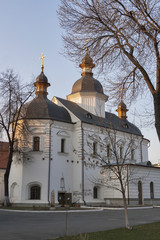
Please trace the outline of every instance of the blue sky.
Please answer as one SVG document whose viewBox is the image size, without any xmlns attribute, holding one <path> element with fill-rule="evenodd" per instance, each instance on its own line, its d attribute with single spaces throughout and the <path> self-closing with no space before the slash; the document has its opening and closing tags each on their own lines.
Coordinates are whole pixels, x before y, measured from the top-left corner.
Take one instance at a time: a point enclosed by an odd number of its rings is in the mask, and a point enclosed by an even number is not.
<svg viewBox="0 0 160 240">
<path fill-rule="evenodd" d="M 13 68 L 15 72 L 19 73 L 23 81 L 28 82 L 34 77 L 38 76 L 41 70 L 41 62 L 40 58 L 43 51 L 46 56 L 44 63 L 44 71 L 51 85 L 51 86 L 48 90 L 49 94 L 48 97 L 50 100 L 54 96 L 58 96 L 64 98 L 71 93 L 72 86 L 75 81 L 80 78 L 81 69 L 73 62 L 71 62 L 63 56 L 63 46 L 61 37 L 62 31 L 59 25 L 58 18 L 56 12 L 61 1 L 59 0 L 0 0 L 0 31 L 1 35 L 0 40 L 0 72 L 4 71 L 8 68 Z M 149 148 L 149 159 L 153 162 L 160 162 L 159 142 L 154 127 L 149 127 L 147 128 L 140 128 L 145 138 L 151 139 L 151 145 Z M 138 123 L 140 119 L 136 119 L 131 115 L 129 114 L 128 120 L 132 122 L 134 119 L 134 123 Z M 136 110 L 136 104 L 131 108 Z"/>
</svg>

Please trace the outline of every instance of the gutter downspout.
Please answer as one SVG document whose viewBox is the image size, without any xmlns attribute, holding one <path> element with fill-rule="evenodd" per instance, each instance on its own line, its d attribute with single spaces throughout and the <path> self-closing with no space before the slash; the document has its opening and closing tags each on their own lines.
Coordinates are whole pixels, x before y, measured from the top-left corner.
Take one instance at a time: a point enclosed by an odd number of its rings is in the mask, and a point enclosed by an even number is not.
<svg viewBox="0 0 160 240">
<path fill-rule="evenodd" d="M 142 138 L 140 142 L 141 155 L 141 164 L 143 161 L 142 148 L 143 135 Z"/>
<path fill-rule="evenodd" d="M 50 168 L 51 162 L 50 164 L 51 158 L 51 126 L 52 126 L 54 122 L 53 121 L 50 123 L 49 136 L 49 158 L 48 173 L 48 202 L 50 206 L 50 199 L 49 201 L 50 195 Z"/>
<path fill-rule="evenodd" d="M 84 192 L 84 134 L 82 125 L 82 121 L 81 123 L 82 135 L 82 199 L 85 206 Z"/>
<path fill-rule="evenodd" d="M 129 196 L 130 198 L 129 193 L 129 177 L 128 168 L 128 164 L 127 166 L 127 185 L 128 199 L 128 206 L 130 203 L 130 199 Z"/>
</svg>

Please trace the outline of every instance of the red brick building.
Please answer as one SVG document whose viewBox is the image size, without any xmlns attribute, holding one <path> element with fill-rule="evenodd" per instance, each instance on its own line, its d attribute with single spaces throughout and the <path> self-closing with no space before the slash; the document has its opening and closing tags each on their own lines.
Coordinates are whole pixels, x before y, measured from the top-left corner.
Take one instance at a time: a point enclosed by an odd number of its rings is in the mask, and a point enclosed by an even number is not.
<svg viewBox="0 0 160 240">
<path fill-rule="evenodd" d="M 9 153 L 9 144 L 8 142 L 4 142 L 0 141 L 0 203 L 4 202 L 3 201 L 4 193 L 4 176 L 5 170 L 7 166 L 8 159 Z"/>
</svg>

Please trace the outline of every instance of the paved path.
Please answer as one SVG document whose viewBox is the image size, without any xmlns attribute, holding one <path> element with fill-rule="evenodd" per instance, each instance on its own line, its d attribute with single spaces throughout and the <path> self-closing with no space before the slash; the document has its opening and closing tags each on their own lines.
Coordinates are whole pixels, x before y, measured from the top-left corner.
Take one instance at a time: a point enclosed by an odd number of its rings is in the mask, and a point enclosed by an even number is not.
<svg viewBox="0 0 160 240">
<path fill-rule="evenodd" d="M 66 231 L 69 235 L 85 232 L 92 232 L 124 227 L 124 210 L 111 210 L 95 211 L 87 212 L 89 211 L 73 212 L 43 212 L 24 212 L 8 211 L 0 210 L 0 240 L 44 240 L 54 238 L 65 235 Z M 151 208 L 149 209 L 136 209 L 128 210 L 130 225 L 135 225 L 147 223 L 156 221 L 160 221 L 160 208 Z"/>
</svg>

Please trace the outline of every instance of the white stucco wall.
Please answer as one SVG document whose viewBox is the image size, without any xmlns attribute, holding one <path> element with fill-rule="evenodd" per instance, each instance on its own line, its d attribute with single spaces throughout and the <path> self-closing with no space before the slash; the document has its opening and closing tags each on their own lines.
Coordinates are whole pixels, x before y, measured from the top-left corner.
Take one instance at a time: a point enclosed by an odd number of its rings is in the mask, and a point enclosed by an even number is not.
<svg viewBox="0 0 160 240">
<path fill-rule="evenodd" d="M 144 138 L 142 142 L 142 161 L 145 162 L 143 161 L 148 161 L 149 160 L 148 157 L 148 150 L 150 141 L 149 140 Z"/>
<path fill-rule="evenodd" d="M 141 167 L 136 166 L 132 166 L 130 169 L 130 170 L 132 177 L 133 180 L 131 180 L 129 185 L 130 191 L 130 198 L 138 198 L 138 181 L 141 181 L 142 183 L 142 196 L 143 200 L 145 199 L 149 199 L 151 198 L 150 193 L 150 182 L 153 182 L 154 186 L 154 198 L 157 199 L 159 198 L 160 200 L 160 168 L 151 167 L 147 166 L 146 167 L 140 166 Z"/>
<path fill-rule="evenodd" d="M 17 159 L 22 158 L 20 162 L 15 161 L 12 166 L 10 177 L 11 201 L 17 203 L 30 203 L 34 204 L 39 203 L 48 204 L 51 200 L 51 194 L 54 190 L 55 199 L 55 203 L 58 203 L 58 192 L 64 191 L 72 194 L 72 201 L 83 203 L 83 201 L 90 203 L 104 203 L 106 198 L 121 198 L 121 193 L 113 189 L 109 189 L 96 183 L 95 179 L 99 179 L 103 177 L 100 172 L 101 168 L 88 165 L 83 165 L 86 161 L 95 164 L 97 160 L 95 155 L 93 157 L 93 150 L 88 143 L 89 141 L 92 146 L 94 137 L 97 143 L 97 153 L 102 157 L 106 157 L 106 149 L 105 144 L 108 145 L 108 130 L 98 126 L 85 123 L 83 123 L 75 116 L 70 111 L 71 118 L 75 121 L 74 124 L 48 120 L 30 120 L 28 128 L 30 132 L 28 136 L 26 144 L 24 144 L 23 149 L 24 152 L 21 157 L 17 155 Z M 144 140 L 142 145 L 142 137 L 132 135 L 134 154 L 134 158 L 131 162 L 129 155 L 127 163 L 137 163 L 147 159 L 148 150 L 147 146 L 148 142 Z M 33 184 L 39 184 L 41 187 L 41 200 L 30 200 L 29 188 Z M 116 134 L 119 141 L 119 146 L 123 146 L 123 150 L 125 151 L 127 147 L 127 143 L 131 140 L 131 135 L 117 131 Z M 40 136 L 40 151 L 33 151 L 33 136 Z M 93 188 L 97 186 L 98 192 L 98 196 L 95 200 L 93 197 Z M 61 139 L 65 139 L 65 145 L 64 152 L 61 152 Z M 63 190 L 60 184 L 61 178 L 64 178 L 65 188 Z M 134 191 L 134 186 L 131 186 L 131 198 Z"/>
<path fill-rule="evenodd" d="M 77 92 L 79 93 L 72 94 L 67 96 L 67 100 L 77 103 L 78 105 L 87 111 L 97 116 L 105 118 L 105 102 L 107 101 L 108 97 L 105 95 L 99 93 L 93 92 Z"/>
<path fill-rule="evenodd" d="M 85 133 L 84 136 L 84 150 L 85 158 L 87 162 L 87 164 L 85 168 L 85 200 L 87 202 L 94 202 L 98 201 L 101 202 L 105 199 L 113 198 L 114 199 L 122 198 L 122 196 L 121 192 L 113 188 L 111 188 L 107 186 L 103 186 L 103 184 L 97 184 L 96 181 L 104 177 L 100 174 L 100 169 L 96 167 L 95 168 L 90 165 L 94 164 L 93 165 L 97 162 L 96 156 L 92 156 L 93 149 L 92 148 L 92 143 L 97 140 L 97 149 L 98 159 L 100 159 L 99 163 L 102 161 L 102 164 L 105 164 L 102 159 L 105 159 L 107 164 L 106 151 L 106 147 L 109 142 L 109 140 L 107 143 L 107 136 L 108 132 L 104 129 L 94 125 L 84 124 L 83 123 L 83 128 Z M 133 143 L 131 147 L 132 148 L 134 149 L 134 158 L 132 161 L 130 153 L 126 159 L 126 163 L 131 163 L 133 164 L 141 162 L 142 157 L 142 150 L 141 146 L 142 138 L 141 136 L 134 136 L 126 133 L 118 132 L 117 130 L 116 135 L 116 141 L 120 144 L 118 145 L 123 147 L 123 154 L 125 154 L 125 152 L 132 139 Z M 93 199 L 93 189 L 94 185 L 98 187 L 98 197 L 97 199 Z M 147 148 L 143 148 L 143 152 L 147 157 L 147 153 L 144 152 L 149 150 Z M 117 184 L 119 187 L 119 183 L 117 180 Z M 112 161 L 112 157 L 111 156 L 110 161 Z M 117 151 L 119 151 L 118 149 L 117 147 Z M 91 144 L 88 143 L 90 142 Z M 114 182 L 115 184 L 115 179 Z"/>
<path fill-rule="evenodd" d="M 22 155 L 20 158 L 19 154 L 15 154 L 13 158 L 13 159 L 10 172 L 9 181 L 9 188 L 10 202 L 12 203 L 16 203 L 21 201 L 22 195 L 22 185 L 23 167 L 23 160 Z"/>
</svg>

